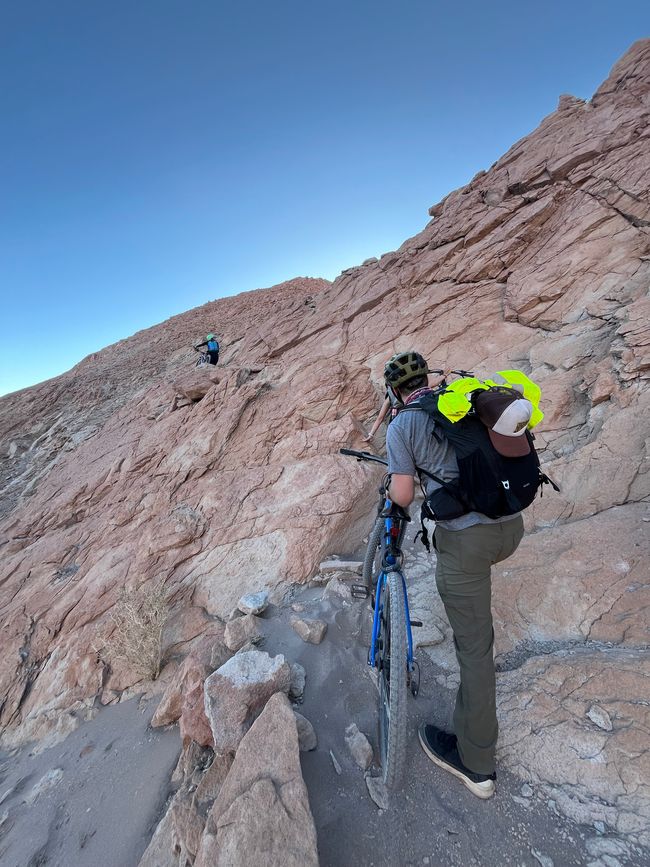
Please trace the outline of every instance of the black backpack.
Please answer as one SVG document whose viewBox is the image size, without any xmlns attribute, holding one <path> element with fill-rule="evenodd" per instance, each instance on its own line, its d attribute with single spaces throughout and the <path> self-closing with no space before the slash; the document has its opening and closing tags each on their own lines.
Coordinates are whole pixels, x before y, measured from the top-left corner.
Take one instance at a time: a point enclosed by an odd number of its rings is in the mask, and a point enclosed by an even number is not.
<svg viewBox="0 0 650 867">
<path fill-rule="evenodd" d="M 429 472 L 424 473 L 442 486 L 426 498 L 423 508 L 423 516 L 439 521 L 454 519 L 475 510 L 493 519 L 514 515 L 530 505 L 544 484 L 551 484 L 555 490 L 560 489 L 541 469 L 532 434 L 528 430 L 523 434 L 528 440 L 530 450 L 527 455 L 519 457 L 505 457 L 496 450 L 488 434 L 488 429 L 472 409 L 460 421 L 452 422 L 438 409 L 438 393 L 428 392 L 400 411 L 421 410 L 431 416 L 436 423 L 433 436 L 446 438 L 454 449 L 458 465 L 459 477 L 452 481 L 446 481 Z"/>
</svg>

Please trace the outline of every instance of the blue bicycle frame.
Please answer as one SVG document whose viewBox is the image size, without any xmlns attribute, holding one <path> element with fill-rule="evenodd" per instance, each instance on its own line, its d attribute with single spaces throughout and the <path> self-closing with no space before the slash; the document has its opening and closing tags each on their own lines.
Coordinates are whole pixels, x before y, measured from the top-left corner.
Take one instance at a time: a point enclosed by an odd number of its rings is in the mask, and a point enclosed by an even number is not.
<svg viewBox="0 0 650 867">
<path fill-rule="evenodd" d="M 384 521 L 384 543 L 382 547 L 383 556 L 380 573 L 377 580 L 371 645 L 368 657 L 368 664 L 372 667 L 376 667 L 376 649 L 380 632 L 381 614 L 383 610 L 383 601 L 387 578 L 389 572 L 397 572 L 401 578 L 406 618 L 407 636 L 407 668 L 411 674 L 414 669 L 413 645 L 407 591 L 404 577 L 394 554 L 391 550 L 395 536 L 399 533 L 399 527 L 394 518 L 387 516 Z M 387 498 L 384 505 L 384 513 L 388 513 L 393 503 Z M 393 531 L 397 530 L 397 534 Z"/>
</svg>

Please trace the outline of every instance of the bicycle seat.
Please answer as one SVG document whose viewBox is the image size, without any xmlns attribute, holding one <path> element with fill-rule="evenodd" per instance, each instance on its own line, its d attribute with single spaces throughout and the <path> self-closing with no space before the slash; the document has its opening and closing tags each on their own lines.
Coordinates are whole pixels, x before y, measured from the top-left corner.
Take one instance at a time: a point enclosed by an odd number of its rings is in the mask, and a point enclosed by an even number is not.
<svg viewBox="0 0 650 867">
<path fill-rule="evenodd" d="M 408 522 L 412 521 L 407 510 L 397 504 L 392 502 L 388 509 L 384 508 L 380 513 L 381 517 L 389 517 L 399 519 Z"/>
</svg>

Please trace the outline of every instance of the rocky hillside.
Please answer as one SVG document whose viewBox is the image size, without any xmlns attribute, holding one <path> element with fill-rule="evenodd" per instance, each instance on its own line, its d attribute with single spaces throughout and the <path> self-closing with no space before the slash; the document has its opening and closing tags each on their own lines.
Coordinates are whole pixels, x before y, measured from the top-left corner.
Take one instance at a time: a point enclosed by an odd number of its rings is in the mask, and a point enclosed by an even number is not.
<svg viewBox="0 0 650 867">
<path fill-rule="evenodd" d="M 518 556 L 495 575 L 495 624 L 500 659 L 511 686 L 505 712 L 512 764 L 534 763 L 555 746 L 550 731 L 532 731 L 520 702 L 545 705 L 550 690 L 560 696 L 598 687 L 588 706 L 600 698 L 618 738 L 612 747 L 647 769 L 634 786 L 611 796 L 638 821 L 650 811 L 646 705 L 639 705 L 637 676 L 650 676 L 647 647 L 649 478 L 647 471 L 650 283 L 650 39 L 634 44 L 589 102 L 563 95 L 556 110 L 489 169 L 430 209 L 431 222 L 397 250 L 345 272 L 334 282 L 302 279 L 204 305 L 88 357 L 67 374 L 0 400 L 1 464 L 0 720 L 10 743 L 74 724 L 74 715 L 97 699 L 111 703 L 138 675 L 111 658 L 112 609 L 122 588 L 162 582 L 175 616 L 165 652 L 181 654 L 187 643 L 226 617 L 242 593 L 265 586 L 279 596 L 290 583 L 308 581 L 325 553 L 351 547 L 366 528 L 376 489 L 373 472 L 337 456 L 340 445 L 361 446 L 364 426 L 379 407 L 383 362 L 394 351 L 415 346 L 436 366 L 462 367 L 485 373 L 518 366 L 542 384 L 546 416 L 538 440 L 545 469 L 562 487 L 561 495 L 547 495 L 527 515 L 528 534 Z M 223 337 L 222 365 L 215 371 L 195 370 L 191 343 L 211 328 Z M 562 648 L 581 645 L 580 667 L 568 670 Z M 547 711 L 569 725 L 574 710 L 560 700 Z M 645 748 L 625 737 L 631 728 L 646 731 Z M 590 782 L 576 779 L 576 799 Z"/>
</svg>

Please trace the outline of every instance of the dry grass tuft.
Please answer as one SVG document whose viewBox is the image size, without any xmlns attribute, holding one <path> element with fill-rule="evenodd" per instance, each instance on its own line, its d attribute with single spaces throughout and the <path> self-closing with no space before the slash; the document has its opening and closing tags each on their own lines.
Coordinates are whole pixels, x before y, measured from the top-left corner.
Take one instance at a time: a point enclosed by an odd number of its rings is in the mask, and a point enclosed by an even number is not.
<svg viewBox="0 0 650 867">
<path fill-rule="evenodd" d="M 123 587 L 116 605 L 109 615 L 115 627 L 105 649 L 110 658 L 126 662 L 136 673 L 147 679 L 155 680 L 159 676 L 162 652 L 162 631 L 170 613 L 162 583 L 130 590 Z"/>
</svg>

